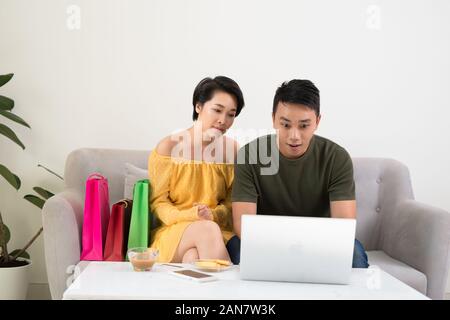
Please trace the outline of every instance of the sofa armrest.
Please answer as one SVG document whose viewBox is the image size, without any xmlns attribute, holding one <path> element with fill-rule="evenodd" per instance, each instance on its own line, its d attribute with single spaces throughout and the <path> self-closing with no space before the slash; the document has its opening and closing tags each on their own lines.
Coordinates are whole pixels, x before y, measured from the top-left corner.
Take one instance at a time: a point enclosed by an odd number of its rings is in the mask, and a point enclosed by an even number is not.
<svg viewBox="0 0 450 320">
<path fill-rule="evenodd" d="M 387 224 L 382 227 L 383 232 L 381 246 L 384 252 L 396 259 L 407 264 L 416 269 L 424 273 L 427 277 L 427 296 L 433 299 L 443 299 L 446 286 L 448 273 L 450 266 L 450 213 L 444 210 L 412 200 L 405 200 L 397 205 L 394 214 L 394 219 L 390 219 L 390 224 Z"/>
<path fill-rule="evenodd" d="M 68 277 L 67 272 L 69 266 L 78 264 L 80 257 L 81 235 L 82 228 L 83 214 L 83 195 L 78 191 L 74 189 L 69 189 L 57 194 L 46 201 L 42 213 L 44 236 L 45 259 L 50 290 L 53 299 L 61 299 L 64 292 L 67 288 L 66 282 Z"/>
</svg>

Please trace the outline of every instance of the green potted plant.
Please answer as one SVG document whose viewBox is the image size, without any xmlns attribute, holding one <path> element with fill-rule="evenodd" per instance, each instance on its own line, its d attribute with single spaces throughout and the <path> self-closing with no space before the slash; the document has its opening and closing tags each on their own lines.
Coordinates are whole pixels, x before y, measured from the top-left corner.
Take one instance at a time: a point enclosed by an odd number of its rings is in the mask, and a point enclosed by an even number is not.
<svg viewBox="0 0 450 320">
<path fill-rule="evenodd" d="M 0 291 L 0 299 L 25 299 L 28 286 L 28 279 L 29 269 L 31 265 L 30 255 L 26 251 L 42 232 L 42 227 L 23 248 L 9 251 L 8 247 L 8 243 L 11 237 L 11 232 L 3 220 L 2 214 L 0 209 L 0 282 L 2 285 Z M 23 126 L 30 127 L 22 118 L 12 113 L 14 106 L 14 101 L 7 97 L 0 95 L 0 115 Z M 33 187 L 34 190 L 40 197 L 31 194 L 27 194 L 24 198 L 41 209 L 47 199 L 54 194 L 40 187 Z M 10 171 L 7 167 L 0 163 L 0 175 L 12 186 L 18 191 L 21 186 L 21 181 L 19 177 Z M 14 142 L 23 149 L 25 149 L 24 145 L 13 131 L 9 127 L 0 122 L 0 134 Z M 13 76 L 13 74 L 0 75 L 0 87 L 6 84 Z M 61 177 L 50 170 L 45 168 L 48 171 L 62 179 Z"/>
</svg>

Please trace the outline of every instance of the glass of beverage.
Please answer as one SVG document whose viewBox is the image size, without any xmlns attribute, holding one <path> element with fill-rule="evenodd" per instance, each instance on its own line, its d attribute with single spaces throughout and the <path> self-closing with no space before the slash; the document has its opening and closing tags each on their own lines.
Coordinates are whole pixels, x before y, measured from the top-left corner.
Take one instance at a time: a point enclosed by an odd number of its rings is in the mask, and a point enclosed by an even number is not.
<svg viewBox="0 0 450 320">
<path fill-rule="evenodd" d="M 157 259 L 159 253 L 157 249 L 142 247 L 138 247 L 136 248 L 132 248 L 128 250 L 127 254 L 128 258 L 132 265 L 135 271 L 150 271 Z"/>
</svg>

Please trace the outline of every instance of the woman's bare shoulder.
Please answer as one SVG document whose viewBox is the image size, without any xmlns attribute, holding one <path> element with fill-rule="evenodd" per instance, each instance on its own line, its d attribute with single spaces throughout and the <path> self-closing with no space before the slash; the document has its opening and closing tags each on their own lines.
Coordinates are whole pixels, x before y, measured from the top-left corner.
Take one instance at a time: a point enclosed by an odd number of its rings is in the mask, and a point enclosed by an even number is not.
<svg viewBox="0 0 450 320">
<path fill-rule="evenodd" d="M 178 141 L 172 139 L 172 136 L 167 136 L 161 140 L 157 145 L 155 149 L 155 150 L 159 155 L 166 156 L 171 156 L 172 149 L 173 149 L 178 142 Z"/>
</svg>

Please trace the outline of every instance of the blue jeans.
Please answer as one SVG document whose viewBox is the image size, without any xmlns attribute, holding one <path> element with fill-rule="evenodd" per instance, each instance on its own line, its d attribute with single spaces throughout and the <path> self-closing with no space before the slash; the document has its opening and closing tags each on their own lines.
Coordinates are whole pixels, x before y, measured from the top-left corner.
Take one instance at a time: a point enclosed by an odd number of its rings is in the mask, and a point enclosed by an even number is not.
<svg viewBox="0 0 450 320">
<path fill-rule="evenodd" d="M 367 255 L 363 246 L 359 240 L 355 239 L 354 249 L 353 254 L 353 259 L 352 268 L 367 268 L 369 267 Z M 239 237 L 234 236 L 227 242 L 226 247 L 230 257 L 233 264 L 240 264 L 240 246 L 241 242 Z"/>
<path fill-rule="evenodd" d="M 352 266 L 354 268 L 367 268 L 369 267 L 368 258 L 364 248 L 361 242 L 356 239 L 355 240 L 353 255 L 353 259 Z"/>
</svg>

